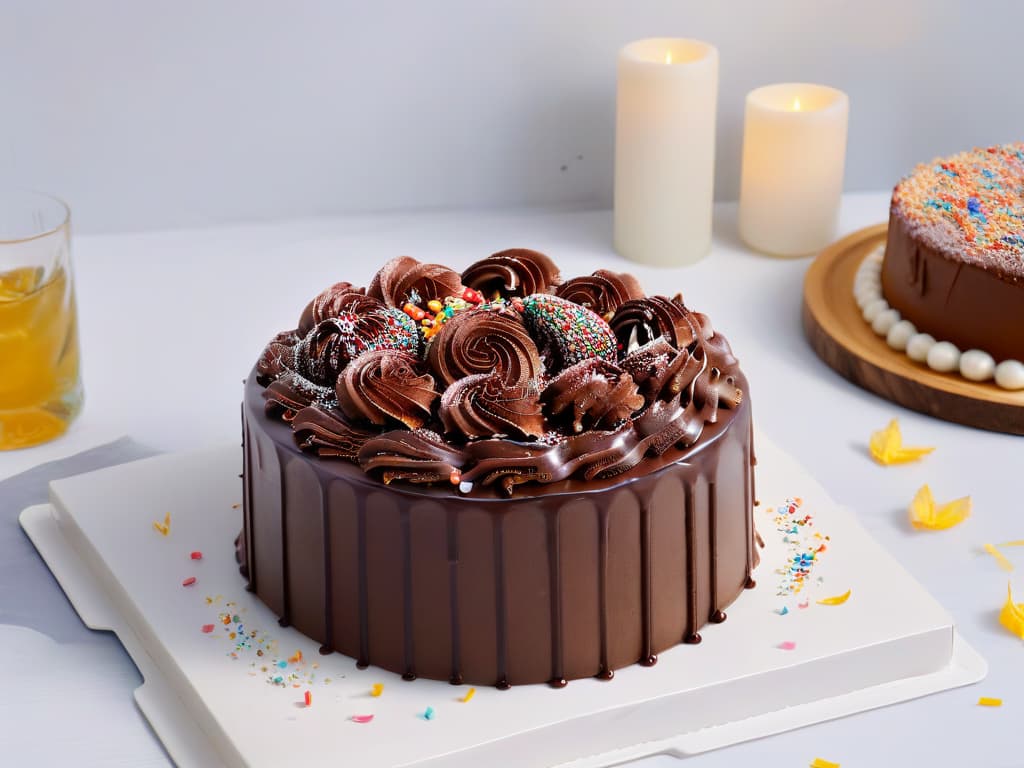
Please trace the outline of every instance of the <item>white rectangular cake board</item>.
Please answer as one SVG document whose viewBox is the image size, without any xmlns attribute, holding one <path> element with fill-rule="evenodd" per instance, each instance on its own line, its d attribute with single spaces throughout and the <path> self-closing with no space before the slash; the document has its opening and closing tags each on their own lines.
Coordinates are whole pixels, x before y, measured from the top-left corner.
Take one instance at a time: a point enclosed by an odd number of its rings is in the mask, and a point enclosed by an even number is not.
<svg viewBox="0 0 1024 768">
<path fill-rule="evenodd" d="M 247 591 L 235 563 L 233 541 L 241 526 L 240 452 L 236 446 L 148 459 L 52 483 L 52 504 L 25 509 L 21 522 L 87 625 L 116 632 L 146 679 L 135 698 L 178 765 L 323 765 L 464 767 L 499 764 L 513 756 L 522 765 L 553 765 L 575 761 L 572 768 L 599 768 L 658 753 L 684 756 L 978 681 L 986 675 L 986 663 L 960 639 L 943 608 L 789 457 L 758 435 L 758 498 L 755 523 L 765 540 L 757 587 L 742 594 L 723 624 L 705 626 L 701 645 L 682 645 L 661 654 L 657 666 L 620 669 L 612 681 L 580 680 L 561 690 L 525 685 L 504 692 L 480 685 L 469 702 L 460 701 L 469 687 L 424 680 L 409 682 L 376 668 L 357 670 L 354 661 L 338 654 L 319 656 L 316 644 L 293 629 L 280 629 L 272 612 Z M 800 595 L 779 594 L 789 553 L 783 535 L 807 541 L 813 531 L 830 538 Z M 804 499 L 796 518 L 812 514 L 813 524 L 789 535 L 777 530 L 775 508 L 795 495 Z M 851 598 L 840 606 L 820 605 L 815 601 L 850 590 Z M 170 512 L 172 525 L 166 537 L 153 528 Z M 360 725 L 350 718 L 373 713 L 374 721 Z M 375 682 L 385 685 L 379 698 L 369 694 Z"/>
</svg>

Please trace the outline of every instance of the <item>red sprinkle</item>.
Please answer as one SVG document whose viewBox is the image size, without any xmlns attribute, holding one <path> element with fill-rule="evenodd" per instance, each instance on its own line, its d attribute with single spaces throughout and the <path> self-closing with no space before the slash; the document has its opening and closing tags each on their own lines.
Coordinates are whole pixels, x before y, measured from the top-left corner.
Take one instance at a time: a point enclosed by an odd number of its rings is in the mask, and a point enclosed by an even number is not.
<svg viewBox="0 0 1024 768">
<path fill-rule="evenodd" d="M 182 586 L 185 587 L 191 586 L 196 583 L 197 579 L 193 576 L 188 577 L 182 581 Z"/>
<path fill-rule="evenodd" d="M 213 624 L 204 624 L 201 628 L 202 632 L 208 634 L 213 632 L 215 625 Z"/>
<path fill-rule="evenodd" d="M 192 551 L 190 554 L 190 560 L 202 560 L 202 555 L 201 551 Z"/>
<path fill-rule="evenodd" d="M 307 707 L 311 706 L 312 698 L 311 691 L 307 690 L 304 695 L 304 700 L 306 708 Z"/>
</svg>

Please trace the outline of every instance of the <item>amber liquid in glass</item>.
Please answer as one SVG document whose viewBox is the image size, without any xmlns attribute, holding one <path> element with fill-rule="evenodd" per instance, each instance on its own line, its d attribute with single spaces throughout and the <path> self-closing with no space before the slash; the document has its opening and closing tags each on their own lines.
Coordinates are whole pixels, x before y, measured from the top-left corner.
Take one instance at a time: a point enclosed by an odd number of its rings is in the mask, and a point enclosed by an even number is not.
<svg viewBox="0 0 1024 768">
<path fill-rule="evenodd" d="M 64 266 L 55 270 L 44 284 L 42 267 L 26 267 L 0 272 L 0 450 L 24 447 L 44 442 L 63 433 L 81 408 L 82 396 L 79 373 L 79 350 L 75 302 L 72 281 Z"/>
</svg>

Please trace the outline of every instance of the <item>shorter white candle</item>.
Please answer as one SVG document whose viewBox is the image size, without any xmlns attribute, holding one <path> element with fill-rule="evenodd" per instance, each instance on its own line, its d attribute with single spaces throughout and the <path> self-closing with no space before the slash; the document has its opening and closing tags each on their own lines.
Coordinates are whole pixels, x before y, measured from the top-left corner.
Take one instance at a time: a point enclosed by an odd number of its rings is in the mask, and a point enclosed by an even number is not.
<svg viewBox="0 0 1024 768">
<path fill-rule="evenodd" d="M 848 98 L 843 92 L 821 85 L 791 83 L 765 86 L 751 91 L 746 98 L 739 222 L 741 238 L 756 250 L 779 256 L 800 256 L 815 253 L 833 241 L 836 234 L 842 189 L 848 121 Z"/>
</svg>

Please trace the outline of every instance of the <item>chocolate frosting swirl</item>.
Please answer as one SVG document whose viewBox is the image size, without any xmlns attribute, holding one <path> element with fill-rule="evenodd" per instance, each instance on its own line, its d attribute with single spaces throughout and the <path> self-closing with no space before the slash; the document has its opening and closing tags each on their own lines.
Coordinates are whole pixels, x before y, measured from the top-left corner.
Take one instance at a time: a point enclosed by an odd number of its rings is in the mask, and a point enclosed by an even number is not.
<svg viewBox="0 0 1024 768">
<path fill-rule="evenodd" d="M 267 345 L 257 362 L 256 369 L 258 382 L 266 387 L 291 368 L 294 360 L 294 347 L 300 341 L 300 337 L 295 330 L 278 333 Z"/>
<path fill-rule="evenodd" d="M 427 354 L 428 364 L 446 388 L 466 376 L 496 372 L 504 387 L 526 387 L 542 373 L 540 355 L 534 342 L 517 313 L 499 308 L 490 309 L 482 308 L 459 312 L 444 324 L 429 346 Z"/>
<path fill-rule="evenodd" d="M 505 385 L 500 374 L 496 371 L 467 376 L 451 384 L 442 395 L 439 414 L 447 432 L 460 434 L 469 439 L 505 435 L 516 437 L 540 437 L 544 432 L 544 421 L 536 387 L 531 385 L 510 387 Z"/>
<path fill-rule="evenodd" d="M 645 402 L 631 376 L 615 365 L 599 358 L 592 358 L 582 361 L 564 370 L 550 382 L 541 396 L 553 417 L 566 416 L 570 422 L 572 430 L 577 433 L 582 432 L 584 428 L 611 429 L 629 417 L 643 406 Z"/>
<path fill-rule="evenodd" d="M 645 298 L 627 301 L 617 309 L 610 323 L 623 352 L 628 354 L 636 346 L 644 344 L 662 335 L 677 349 L 687 347 L 699 337 L 700 331 L 698 322 L 684 305 L 680 296 L 670 300 L 663 296 L 653 296 Z"/>
<path fill-rule="evenodd" d="M 297 412 L 292 421 L 292 426 L 297 444 L 304 450 L 311 450 L 321 457 L 326 458 L 334 457 L 355 461 L 362 446 L 377 433 L 351 424 L 340 411 L 315 407 L 307 407 Z"/>
<path fill-rule="evenodd" d="M 438 394 L 434 387 L 433 377 L 421 371 L 418 358 L 407 353 L 389 349 L 367 351 L 354 358 L 344 369 L 336 384 L 338 407 L 348 418 L 354 421 L 362 419 L 383 427 L 390 419 L 400 422 L 410 429 L 418 429 L 430 418 L 432 405 Z"/>
<path fill-rule="evenodd" d="M 562 284 L 555 291 L 555 295 L 585 307 L 606 319 L 609 312 L 613 312 L 628 301 L 641 298 L 645 295 L 637 279 L 628 273 L 616 273 L 606 270 L 597 270 L 589 276 L 576 277 Z"/>
<path fill-rule="evenodd" d="M 445 266 L 434 264 L 424 264 L 411 257 L 403 256 L 388 261 L 376 274 L 367 290 L 367 295 L 380 300 L 392 307 L 402 308 L 408 301 L 417 305 L 433 299 L 441 300 L 449 296 L 459 296 L 463 291 L 463 285 L 459 274 Z"/>
<path fill-rule="evenodd" d="M 478 291 L 486 298 L 491 298 L 497 293 L 501 298 L 522 297 L 537 293 L 546 293 L 560 283 L 560 275 L 557 267 L 551 259 L 542 253 L 528 249 L 509 249 L 494 254 L 474 263 L 462 273 L 462 281 L 465 285 Z"/>
<path fill-rule="evenodd" d="M 396 479 L 417 483 L 427 483 L 450 480 L 454 471 L 462 466 L 465 460 L 461 452 L 447 444 L 441 436 L 429 430 L 419 429 L 414 431 L 389 431 L 372 438 L 364 443 L 358 454 L 358 463 L 366 473 L 379 473 L 386 485 Z"/>
<path fill-rule="evenodd" d="M 676 396 L 695 379 L 704 368 L 704 359 L 693 356 L 688 349 L 677 350 L 663 336 L 659 336 L 626 356 L 621 363 L 623 370 L 627 371 L 639 386 L 639 390 L 649 404 L 656 399 L 669 399 Z"/>
<path fill-rule="evenodd" d="M 339 282 L 324 290 L 307 305 L 300 318 L 297 333 L 302 337 L 306 336 L 312 329 L 325 320 L 338 317 L 347 312 L 361 314 L 377 309 L 381 309 L 385 306 L 377 300 L 366 296 L 364 288 L 357 288 L 347 282 Z"/>
</svg>

